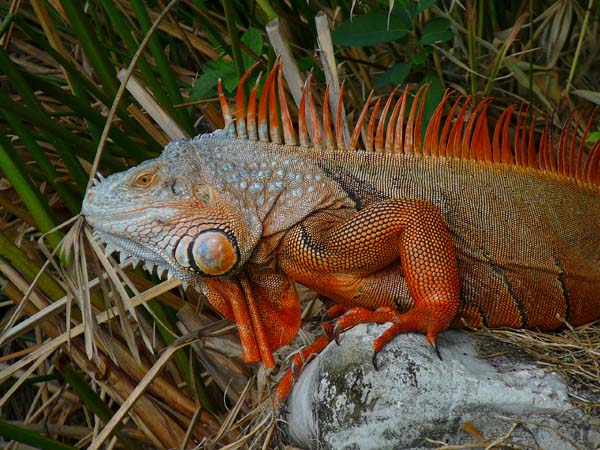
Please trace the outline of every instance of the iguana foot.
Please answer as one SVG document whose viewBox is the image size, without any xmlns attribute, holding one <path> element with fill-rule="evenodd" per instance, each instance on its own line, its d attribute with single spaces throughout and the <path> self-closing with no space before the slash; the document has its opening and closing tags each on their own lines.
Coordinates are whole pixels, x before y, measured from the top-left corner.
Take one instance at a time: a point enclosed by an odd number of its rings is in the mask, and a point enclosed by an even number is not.
<svg viewBox="0 0 600 450">
<path fill-rule="evenodd" d="M 324 349 L 334 338 L 334 327 L 329 321 L 339 318 L 349 310 L 347 306 L 340 304 L 335 304 L 326 310 L 321 321 L 321 326 L 323 331 L 323 335 L 317 339 L 314 343 L 307 347 L 297 354 L 293 356 L 290 367 L 284 375 L 277 388 L 274 400 L 274 406 L 275 410 L 280 411 L 296 380 L 304 366 Z"/>
<path fill-rule="evenodd" d="M 378 369 L 377 360 L 377 354 L 398 334 L 414 331 L 426 334 L 428 341 L 440 359 L 442 359 L 436 343 L 438 333 L 448 327 L 447 321 L 429 308 L 414 308 L 406 312 L 401 312 L 392 307 L 384 306 L 373 311 L 362 307 L 351 308 L 336 321 L 333 331 L 334 339 L 338 344 L 340 332 L 345 331 L 361 323 L 368 323 L 383 324 L 391 321 L 392 325 L 376 338 L 373 344 L 374 353 L 372 361 L 375 368 Z"/>
<path fill-rule="evenodd" d="M 306 322 L 318 323 L 321 324 L 332 321 L 332 320 L 336 319 L 342 315 L 351 308 L 342 304 L 337 304 L 337 303 L 325 310 L 320 316 L 316 315 L 312 318 L 307 320 Z"/>
<path fill-rule="evenodd" d="M 328 323 L 323 323 L 324 334 L 317 339 L 316 341 L 293 356 L 290 367 L 286 372 L 279 383 L 273 401 L 275 411 L 280 411 L 296 380 L 304 366 L 309 362 L 317 355 L 331 342 L 333 334 L 333 326 Z"/>
<path fill-rule="evenodd" d="M 391 321 L 392 325 L 376 338 L 373 344 L 374 353 L 372 361 L 375 369 L 378 369 L 377 356 L 390 341 L 398 334 L 413 331 L 421 332 L 427 335 L 427 339 L 440 359 L 442 359 L 436 344 L 437 334 L 448 327 L 448 323 L 443 314 L 436 314 L 435 309 L 418 307 L 403 313 L 392 307 L 383 306 L 373 311 L 363 307 L 354 307 L 349 309 L 343 305 L 337 304 L 327 310 L 327 318 L 335 319 L 335 326 L 325 321 L 322 325 L 324 334 L 312 344 L 293 356 L 290 368 L 285 373 L 277 388 L 274 400 L 274 406 L 276 410 L 280 409 L 292 388 L 295 381 L 304 366 L 333 340 L 339 344 L 340 333 L 349 329 L 361 323 L 370 323 L 383 324 Z"/>
</svg>

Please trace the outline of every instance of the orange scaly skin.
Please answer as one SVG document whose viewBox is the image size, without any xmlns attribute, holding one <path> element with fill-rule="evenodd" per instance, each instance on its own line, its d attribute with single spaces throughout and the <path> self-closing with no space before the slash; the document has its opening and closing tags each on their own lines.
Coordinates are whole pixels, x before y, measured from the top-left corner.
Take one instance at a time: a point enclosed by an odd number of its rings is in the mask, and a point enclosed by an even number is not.
<svg viewBox="0 0 600 450">
<path fill-rule="evenodd" d="M 293 281 L 303 284 L 343 305 L 331 311 L 334 316 L 344 311 L 328 334 L 294 358 L 295 368 L 326 345 L 331 335 L 364 321 L 393 324 L 373 345 L 376 353 L 399 332 L 423 332 L 434 347 L 438 333 L 452 326 L 535 328 L 549 331 L 563 325 L 563 319 L 576 326 L 600 317 L 600 144 L 584 149 L 591 118 L 577 140 L 578 119 L 569 121 L 557 140 L 550 136 L 548 124 L 539 138 L 534 139 L 535 116 L 530 122 L 521 111 L 511 132 L 512 106 L 505 110 L 490 133 L 486 113 L 490 101 L 483 101 L 467 116 L 470 98 L 447 107 L 450 95 L 446 93 L 421 140 L 421 125 L 426 88 L 419 89 L 409 109 L 407 88 L 396 100 L 394 91 L 382 107 L 379 101 L 368 121 L 368 101 L 347 144 L 342 133 L 342 100 L 333 114 L 324 108 L 322 130 L 309 136 L 307 129 L 318 130 L 320 125 L 308 84 L 303 93 L 296 135 L 286 104 L 281 77 L 275 70 L 269 75 L 257 110 L 255 86 L 246 112 L 239 86 L 235 125 L 224 97 L 220 95 L 227 129 L 168 145 L 161 157 L 99 182 L 87 193 L 82 212 L 106 244 L 200 288 L 216 310 L 237 323 L 246 362 L 261 361 L 268 368 L 275 364 L 273 352 L 291 341 L 299 331 L 301 310 Z M 292 385 L 293 371 L 287 373 L 277 392 L 283 400 Z M 357 150 L 363 124 L 367 124 L 364 150 Z M 336 117 L 335 134 L 331 129 L 331 118 Z"/>
<path fill-rule="evenodd" d="M 395 305 L 397 299 L 402 298 L 402 273 L 414 306 L 406 312 L 398 316 L 394 329 L 398 332 L 419 331 L 427 335 L 429 342 L 434 343 L 438 332 L 448 328 L 458 309 L 460 301 L 459 276 L 453 244 L 439 213 L 431 204 L 420 200 L 382 200 L 354 213 L 339 215 L 327 211 L 316 213 L 289 230 L 282 242 L 278 256 L 279 267 L 291 278 L 342 304 L 372 308 L 385 305 Z M 383 345 L 376 343 L 375 350 L 379 351 Z M 374 316 L 367 314 L 373 322 L 377 321 Z M 355 320 L 346 325 L 351 326 Z"/>
</svg>

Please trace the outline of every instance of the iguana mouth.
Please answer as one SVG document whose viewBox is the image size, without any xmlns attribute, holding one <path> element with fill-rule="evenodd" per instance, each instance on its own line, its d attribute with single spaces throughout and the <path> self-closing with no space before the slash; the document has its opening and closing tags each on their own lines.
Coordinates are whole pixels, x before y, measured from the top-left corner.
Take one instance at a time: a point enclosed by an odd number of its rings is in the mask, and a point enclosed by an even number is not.
<svg viewBox="0 0 600 450">
<path fill-rule="evenodd" d="M 155 248 L 140 242 L 132 240 L 98 230 L 95 230 L 93 234 L 95 239 L 100 243 L 105 245 L 104 253 L 107 255 L 114 253 L 118 253 L 121 263 L 130 258 L 131 263 L 134 268 L 141 262 L 143 263 L 143 268 L 152 274 L 156 267 L 156 273 L 159 278 L 163 279 L 166 272 L 167 279 L 176 278 L 181 279 L 184 288 L 196 278 L 192 275 L 176 268 L 176 262 Z"/>
<path fill-rule="evenodd" d="M 140 242 L 132 240 L 98 230 L 95 230 L 93 234 L 96 240 L 101 243 L 105 244 L 105 254 L 111 254 L 117 252 L 122 262 L 127 258 L 132 258 L 132 263 L 135 267 L 141 260 L 149 266 L 147 270 L 151 271 L 155 266 L 167 268 L 168 264 L 166 260 L 159 255 L 156 251 Z"/>
</svg>

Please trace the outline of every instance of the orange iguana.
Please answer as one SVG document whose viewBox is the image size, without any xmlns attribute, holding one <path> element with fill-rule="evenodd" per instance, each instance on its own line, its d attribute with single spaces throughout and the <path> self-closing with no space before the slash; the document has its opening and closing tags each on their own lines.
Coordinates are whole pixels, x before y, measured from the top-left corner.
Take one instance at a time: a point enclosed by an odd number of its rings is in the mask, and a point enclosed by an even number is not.
<svg viewBox="0 0 600 450">
<path fill-rule="evenodd" d="M 429 123 L 423 141 L 420 134 L 425 93 L 421 87 L 410 107 L 406 88 L 398 98 L 392 92 L 379 115 L 381 100 L 376 102 L 367 125 L 370 96 L 347 143 L 341 130 L 342 99 L 333 119 L 326 100 L 321 121 L 313 104 L 309 82 L 303 93 L 296 135 L 287 105 L 280 73 L 274 68 L 266 81 L 256 112 L 257 88 L 252 89 L 246 112 L 241 81 L 233 120 L 221 91 L 221 101 L 227 125 L 223 130 L 168 144 L 160 157 L 96 182 L 87 194 L 82 209 L 98 238 L 123 254 L 145 261 L 146 267 L 198 286 L 218 312 L 237 323 L 246 362 L 261 361 L 267 367 L 274 366 L 273 351 L 290 342 L 299 331 L 301 310 L 294 282 L 298 282 L 344 306 L 336 328 L 343 330 L 361 322 L 393 323 L 373 344 L 376 353 L 397 333 L 419 330 L 435 348 L 436 335 L 449 327 L 474 326 L 555 329 L 566 321 L 576 326 L 600 317 L 600 144 L 585 149 L 591 118 L 579 133 L 581 116 L 569 122 L 555 141 L 547 126 L 535 143 L 535 118 L 527 120 L 527 111 L 517 113 L 516 127 L 510 127 L 514 106 L 504 110 L 490 134 L 486 117 L 489 101 L 482 102 L 468 115 L 469 98 L 449 104 L 447 93 Z M 289 375 L 277 391 L 285 397 L 292 381 Z M 356 149 L 365 124 L 365 149 Z M 315 347 L 322 347 L 328 338 L 321 338 Z"/>
</svg>

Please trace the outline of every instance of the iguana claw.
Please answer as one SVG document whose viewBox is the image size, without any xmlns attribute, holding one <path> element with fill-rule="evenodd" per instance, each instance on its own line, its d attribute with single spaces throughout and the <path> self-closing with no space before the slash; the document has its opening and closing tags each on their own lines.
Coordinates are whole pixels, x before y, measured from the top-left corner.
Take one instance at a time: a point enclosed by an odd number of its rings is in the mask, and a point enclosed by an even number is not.
<svg viewBox="0 0 600 450">
<path fill-rule="evenodd" d="M 296 361 L 292 361 L 291 367 L 290 368 L 290 372 L 292 377 L 293 383 L 296 383 L 297 378 L 298 374 L 298 367 Z"/>
<path fill-rule="evenodd" d="M 372 359 L 372 363 L 376 371 L 380 370 L 379 369 L 378 363 L 377 360 L 377 356 L 379 352 L 375 351 L 373 354 Z"/>
<path fill-rule="evenodd" d="M 436 342 L 434 341 L 432 342 L 430 342 L 430 344 L 434 350 L 441 362 L 443 359 Z"/>
<path fill-rule="evenodd" d="M 287 405 L 286 402 L 282 400 L 282 399 L 279 395 L 275 395 L 274 399 L 273 400 L 273 405 L 274 409 L 278 416 L 288 415 Z"/>
<path fill-rule="evenodd" d="M 322 323 L 321 326 L 323 333 L 327 338 L 330 341 L 334 340 L 334 335 L 335 331 L 333 326 L 329 323 Z"/>
<path fill-rule="evenodd" d="M 336 322 L 333 328 L 333 338 L 337 345 L 341 345 L 340 342 L 340 331 L 341 333 L 340 327 L 339 327 L 337 322 Z"/>
</svg>

